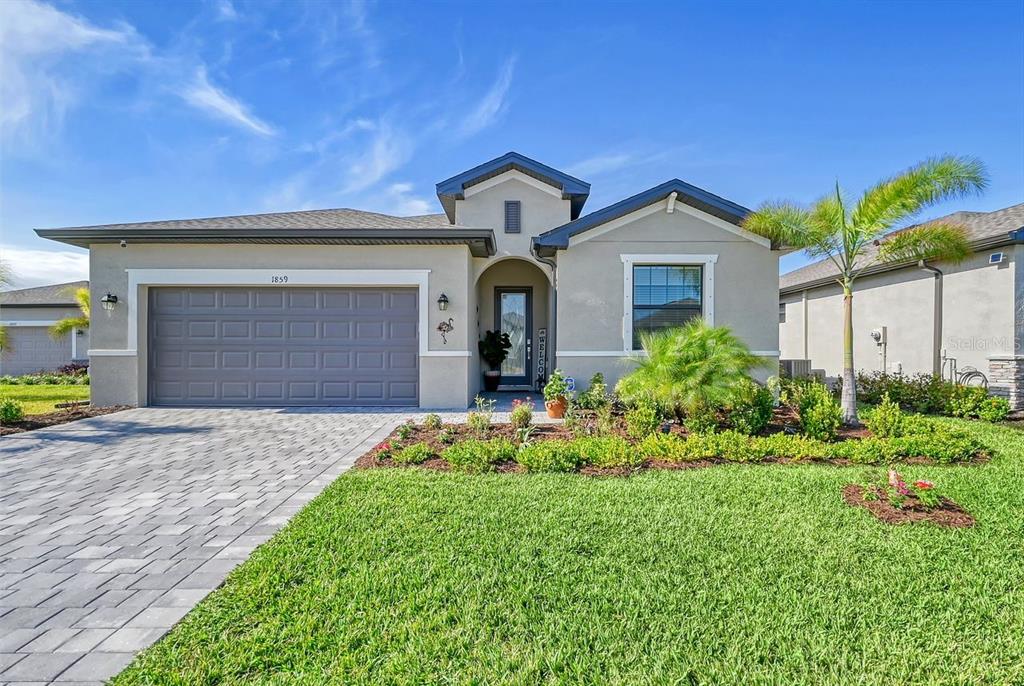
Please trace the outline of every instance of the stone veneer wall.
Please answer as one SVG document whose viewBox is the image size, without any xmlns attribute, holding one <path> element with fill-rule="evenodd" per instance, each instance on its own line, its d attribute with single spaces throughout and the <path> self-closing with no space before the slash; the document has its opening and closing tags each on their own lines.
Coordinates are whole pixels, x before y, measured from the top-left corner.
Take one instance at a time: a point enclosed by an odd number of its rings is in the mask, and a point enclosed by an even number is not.
<svg viewBox="0 0 1024 686">
<path fill-rule="evenodd" d="M 989 387 L 989 392 L 993 395 L 1004 397 L 1008 399 L 1012 410 L 1024 409 L 1024 356 L 1008 355 L 989 357 L 989 371 L 988 375 Z"/>
</svg>

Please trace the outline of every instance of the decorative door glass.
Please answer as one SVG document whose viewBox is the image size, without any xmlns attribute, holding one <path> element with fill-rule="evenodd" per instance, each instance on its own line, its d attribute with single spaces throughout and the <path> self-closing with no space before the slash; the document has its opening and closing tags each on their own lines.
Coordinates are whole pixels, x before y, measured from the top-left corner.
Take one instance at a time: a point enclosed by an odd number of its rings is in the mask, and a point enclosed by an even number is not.
<svg viewBox="0 0 1024 686">
<path fill-rule="evenodd" d="M 499 297 L 500 317 L 500 330 L 508 335 L 512 344 L 509 354 L 501 368 L 502 377 L 527 377 L 528 352 L 527 343 L 528 334 L 527 329 L 527 292 L 501 292 Z"/>
</svg>

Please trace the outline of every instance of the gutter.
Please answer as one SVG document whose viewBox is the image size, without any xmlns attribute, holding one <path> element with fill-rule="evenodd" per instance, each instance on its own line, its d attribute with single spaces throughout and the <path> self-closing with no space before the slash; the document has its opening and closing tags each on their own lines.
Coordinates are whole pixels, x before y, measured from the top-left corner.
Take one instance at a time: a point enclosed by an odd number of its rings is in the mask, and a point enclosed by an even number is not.
<svg viewBox="0 0 1024 686">
<path fill-rule="evenodd" d="M 933 374 L 937 377 L 941 376 L 942 372 L 941 349 L 943 322 L 943 272 L 937 268 L 926 264 L 925 260 L 920 260 L 917 264 L 918 268 L 934 275 L 934 300 L 932 353 L 933 365 Z"/>
</svg>

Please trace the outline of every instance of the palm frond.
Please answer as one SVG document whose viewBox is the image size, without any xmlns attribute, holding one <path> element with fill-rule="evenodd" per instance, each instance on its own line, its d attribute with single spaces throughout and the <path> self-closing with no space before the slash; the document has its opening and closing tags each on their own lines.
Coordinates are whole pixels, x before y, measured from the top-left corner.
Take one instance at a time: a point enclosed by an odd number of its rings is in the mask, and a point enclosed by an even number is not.
<svg viewBox="0 0 1024 686">
<path fill-rule="evenodd" d="M 10 338 L 7 327 L 0 325 L 0 350 L 8 351 L 12 350 L 10 343 Z"/>
<path fill-rule="evenodd" d="M 965 227 L 954 223 L 931 223 L 892 234 L 879 245 L 879 258 L 884 261 L 933 260 L 948 260 L 956 262 L 962 261 L 972 253 Z"/>
<path fill-rule="evenodd" d="M 871 238 L 879 236 L 901 222 L 909 219 L 925 208 L 938 202 L 977 193 L 985 189 L 988 183 L 988 176 L 984 164 L 978 159 L 971 157 L 945 156 L 926 160 L 900 174 L 881 182 L 865 192 L 852 213 L 852 223 L 856 225 Z"/>
<path fill-rule="evenodd" d="M 785 202 L 767 202 L 744 219 L 742 227 L 753 233 L 769 239 L 774 247 L 786 246 L 800 248 L 812 247 L 814 243 L 810 214 L 807 210 L 793 203 Z"/>
<path fill-rule="evenodd" d="M 9 286 L 13 283 L 14 277 L 12 269 L 7 262 L 0 260 L 0 287 Z"/>
<path fill-rule="evenodd" d="M 49 327 L 49 332 L 52 338 L 58 339 L 69 333 L 71 333 L 76 329 L 87 329 L 89 326 L 89 318 L 84 317 L 69 317 L 61 320 Z"/>
</svg>

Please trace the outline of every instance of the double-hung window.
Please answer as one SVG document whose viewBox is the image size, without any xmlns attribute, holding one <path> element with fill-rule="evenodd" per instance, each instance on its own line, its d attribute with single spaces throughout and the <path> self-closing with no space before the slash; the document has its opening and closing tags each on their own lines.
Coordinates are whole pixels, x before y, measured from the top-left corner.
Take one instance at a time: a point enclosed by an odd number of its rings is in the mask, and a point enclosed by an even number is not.
<svg viewBox="0 0 1024 686">
<path fill-rule="evenodd" d="M 632 269 L 632 350 L 641 350 L 640 334 L 680 326 L 694 318 L 704 316 L 703 303 L 704 265 L 693 265 L 675 264 L 669 265 L 645 264 L 633 264 Z"/>
</svg>

